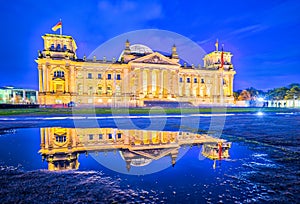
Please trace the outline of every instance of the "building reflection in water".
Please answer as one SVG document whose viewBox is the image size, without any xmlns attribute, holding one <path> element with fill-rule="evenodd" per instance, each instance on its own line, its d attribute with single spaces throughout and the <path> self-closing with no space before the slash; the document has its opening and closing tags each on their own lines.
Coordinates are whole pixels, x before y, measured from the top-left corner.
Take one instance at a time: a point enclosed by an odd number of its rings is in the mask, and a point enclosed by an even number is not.
<svg viewBox="0 0 300 204">
<path fill-rule="evenodd" d="M 185 132 L 157 131 L 149 130 L 122 130 L 114 128 L 59 128 L 53 127 L 51 128 L 41 128 L 41 148 L 39 152 L 44 160 L 48 161 L 48 169 L 52 171 L 78 169 L 79 165 L 78 158 L 79 154 L 84 154 L 104 152 L 112 152 L 119 151 L 124 161 L 124 167 L 129 171 L 132 166 L 146 166 L 154 160 L 158 160 L 164 157 L 171 156 L 171 165 L 175 166 L 179 148 L 183 146 L 203 145 L 202 151 L 202 155 L 207 158 L 214 160 L 224 159 L 229 157 L 229 149 L 232 144 L 222 139 L 214 138 L 205 134 L 200 134 Z"/>
</svg>

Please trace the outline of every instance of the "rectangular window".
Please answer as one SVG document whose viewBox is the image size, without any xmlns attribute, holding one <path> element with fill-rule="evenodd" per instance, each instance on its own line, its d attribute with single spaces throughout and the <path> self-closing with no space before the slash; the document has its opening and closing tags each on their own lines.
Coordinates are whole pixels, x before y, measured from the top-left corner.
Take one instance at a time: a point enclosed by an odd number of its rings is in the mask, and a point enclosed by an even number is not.
<svg viewBox="0 0 300 204">
<path fill-rule="evenodd" d="M 92 73 L 88 73 L 88 79 L 92 79 Z"/>
<path fill-rule="evenodd" d="M 203 78 L 202 77 L 201 82 L 202 84 L 205 83 Z"/>
<path fill-rule="evenodd" d="M 107 77 L 108 80 L 111 80 L 111 74 L 108 74 Z"/>
<path fill-rule="evenodd" d="M 102 79 L 102 75 L 100 74 L 98 74 L 98 79 Z"/>
<path fill-rule="evenodd" d="M 112 134 L 110 134 L 112 133 L 108 134 L 108 139 L 112 139 Z"/>
<path fill-rule="evenodd" d="M 190 78 L 187 78 L 187 83 L 190 83 Z"/>
<path fill-rule="evenodd" d="M 89 136 L 89 140 L 93 140 L 93 135 L 91 133 Z"/>
<path fill-rule="evenodd" d="M 121 139 L 122 135 L 121 133 L 118 133 L 117 136 L 118 139 Z"/>
<path fill-rule="evenodd" d="M 117 80 L 121 80 L 121 75 L 119 74 L 117 74 Z"/>
<path fill-rule="evenodd" d="M 194 83 L 198 83 L 197 80 L 197 78 L 194 78 Z"/>
<path fill-rule="evenodd" d="M 183 78 L 181 76 L 179 79 L 180 84 L 181 83 L 183 82 Z"/>
<path fill-rule="evenodd" d="M 103 134 L 99 134 L 99 140 L 102 140 L 103 138 Z"/>
</svg>

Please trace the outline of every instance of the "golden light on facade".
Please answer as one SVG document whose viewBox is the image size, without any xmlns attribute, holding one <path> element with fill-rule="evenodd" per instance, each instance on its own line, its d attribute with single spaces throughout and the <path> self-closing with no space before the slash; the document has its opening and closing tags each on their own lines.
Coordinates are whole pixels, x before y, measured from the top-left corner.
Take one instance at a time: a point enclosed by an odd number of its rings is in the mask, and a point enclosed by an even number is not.
<svg viewBox="0 0 300 204">
<path fill-rule="evenodd" d="M 41 128 L 41 148 L 39 152 L 48 163 L 48 169 L 53 171 L 78 169 L 79 165 L 78 156 L 81 152 L 87 154 L 94 153 L 98 155 L 105 155 L 109 152 L 114 152 L 119 151 L 123 161 L 122 165 L 129 170 L 133 166 L 146 166 L 154 160 L 158 160 L 166 156 L 170 156 L 170 165 L 175 165 L 178 155 L 179 148 L 183 146 L 190 146 L 203 144 L 202 155 L 213 160 L 217 160 L 229 158 L 229 151 L 231 144 L 222 139 L 212 137 L 205 134 L 201 134 L 186 132 L 181 132 L 163 131 L 130 129 L 102 128 Z M 220 144 L 223 151 L 220 151 Z"/>
<path fill-rule="evenodd" d="M 130 45 L 130 41 L 126 41 L 124 50 L 118 60 L 114 59 L 110 62 L 106 58 L 100 59 L 94 58 L 89 60 L 85 57 L 82 59 L 78 59 L 76 53 L 77 46 L 73 38 L 70 36 L 50 34 L 43 35 L 44 43 L 44 50 L 40 52 L 37 60 L 39 75 L 39 103 L 48 105 L 51 104 L 66 104 L 72 101 L 78 104 L 94 104 L 97 106 L 112 106 L 112 103 L 122 106 L 143 106 L 146 101 L 168 101 L 187 102 L 194 105 L 209 104 L 229 104 L 233 103 L 233 82 L 235 73 L 231 60 L 232 54 L 229 52 L 223 52 L 224 62 L 223 68 L 221 68 L 221 51 L 214 51 L 208 54 L 203 58 L 204 62 L 204 67 L 187 66 L 186 64 L 182 65 L 179 62 L 180 57 L 177 52 L 175 44 L 170 50 L 172 55 L 166 56 L 158 52 L 152 51 L 149 47 L 142 45 Z"/>
</svg>

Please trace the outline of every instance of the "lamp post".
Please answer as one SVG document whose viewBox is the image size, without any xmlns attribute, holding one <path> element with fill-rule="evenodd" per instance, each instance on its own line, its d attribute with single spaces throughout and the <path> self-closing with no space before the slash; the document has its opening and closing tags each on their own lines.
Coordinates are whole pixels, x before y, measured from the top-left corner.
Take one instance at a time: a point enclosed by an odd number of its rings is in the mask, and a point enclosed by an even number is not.
<svg viewBox="0 0 300 204">
<path fill-rule="evenodd" d="M 293 106 L 295 109 L 295 101 L 297 98 L 297 97 L 294 93 L 293 100 L 294 98 L 293 102 Z"/>
</svg>

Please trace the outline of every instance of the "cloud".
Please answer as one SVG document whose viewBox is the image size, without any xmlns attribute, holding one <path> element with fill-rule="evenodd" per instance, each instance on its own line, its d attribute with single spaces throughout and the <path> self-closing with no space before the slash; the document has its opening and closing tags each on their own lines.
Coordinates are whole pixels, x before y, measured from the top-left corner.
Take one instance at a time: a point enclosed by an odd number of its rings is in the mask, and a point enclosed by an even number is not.
<svg viewBox="0 0 300 204">
<path fill-rule="evenodd" d="M 202 45 L 200 44 L 205 44 L 209 42 L 211 42 L 215 43 L 216 39 L 213 37 L 212 37 L 199 41 L 197 41 L 197 44 Z"/>
<path fill-rule="evenodd" d="M 263 30 L 267 28 L 266 27 L 259 24 L 255 25 L 253 25 L 241 28 L 236 30 L 231 33 L 233 35 L 237 35 L 247 33 L 255 33 Z"/>
<path fill-rule="evenodd" d="M 247 37 L 249 36 L 257 33 L 263 31 L 268 28 L 268 27 L 261 24 L 254 24 L 256 25 L 251 25 L 244 27 L 242 27 L 231 32 L 227 35 L 227 38 L 233 38 L 231 37 L 238 38 L 242 38 Z"/>
</svg>

